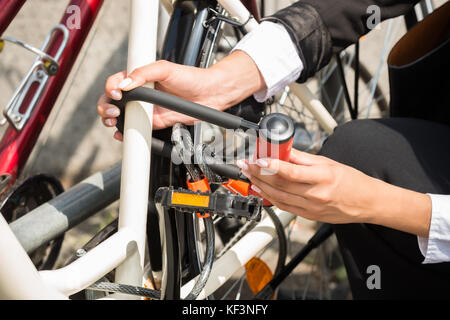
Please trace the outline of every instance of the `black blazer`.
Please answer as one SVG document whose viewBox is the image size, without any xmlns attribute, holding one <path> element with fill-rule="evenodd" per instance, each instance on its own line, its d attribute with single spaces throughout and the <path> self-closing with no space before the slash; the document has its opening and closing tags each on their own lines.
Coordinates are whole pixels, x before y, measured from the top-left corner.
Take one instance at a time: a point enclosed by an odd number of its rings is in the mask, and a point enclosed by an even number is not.
<svg viewBox="0 0 450 320">
<path fill-rule="evenodd" d="M 366 12 L 369 6 L 376 5 L 380 8 L 380 15 L 381 21 L 408 13 L 419 0 L 301 0 L 261 20 L 279 22 L 285 26 L 293 41 L 297 46 L 304 68 L 298 82 L 304 82 L 329 62 L 333 53 L 339 52 L 355 42 L 363 35 L 370 31 L 367 26 L 367 22 L 371 14 Z"/>
</svg>

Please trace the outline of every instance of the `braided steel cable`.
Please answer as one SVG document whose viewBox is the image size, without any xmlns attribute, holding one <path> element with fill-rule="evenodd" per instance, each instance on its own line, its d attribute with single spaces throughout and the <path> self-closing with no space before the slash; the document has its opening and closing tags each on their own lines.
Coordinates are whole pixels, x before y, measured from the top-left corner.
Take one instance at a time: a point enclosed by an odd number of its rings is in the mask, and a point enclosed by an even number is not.
<svg viewBox="0 0 450 320">
<path fill-rule="evenodd" d="M 190 132 L 187 129 L 182 123 L 177 123 L 173 126 L 171 139 L 174 145 L 174 149 L 190 175 L 193 181 L 201 180 L 201 175 L 198 170 L 192 162 L 192 157 L 194 153 L 194 146 Z"/>
<path fill-rule="evenodd" d="M 209 183 L 217 184 L 221 184 L 225 182 L 225 181 L 221 176 L 217 174 L 209 167 L 208 163 L 214 163 L 213 159 L 214 159 L 212 150 L 208 146 L 204 144 L 197 144 L 194 151 L 195 160 L 203 174 L 208 179 Z"/>
<path fill-rule="evenodd" d="M 138 296 L 145 297 L 157 300 L 161 299 L 161 292 L 159 291 L 146 288 L 142 287 L 135 286 L 122 284 L 107 282 L 97 282 L 86 288 L 88 289 L 96 291 L 111 292 L 120 293 Z"/>
<path fill-rule="evenodd" d="M 214 223 L 211 217 L 206 218 L 202 218 L 205 224 L 206 242 L 206 254 L 205 261 L 203 265 L 202 270 L 196 281 L 193 288 L 190 293 L 186 296 L 185 300 L 195 300 L 198 296 L 205 286 L 208 280 L 212 267 L 214 259 L 215 239 Z"/>
</svg>

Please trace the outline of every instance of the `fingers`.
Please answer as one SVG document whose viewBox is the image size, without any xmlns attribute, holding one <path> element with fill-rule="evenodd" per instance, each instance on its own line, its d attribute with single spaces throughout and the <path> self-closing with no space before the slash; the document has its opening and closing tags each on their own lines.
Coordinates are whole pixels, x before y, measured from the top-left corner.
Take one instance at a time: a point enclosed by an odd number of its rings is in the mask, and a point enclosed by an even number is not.
<svg viewBox="0 0 450 320">
<path fill-rule="evenodd" d="M 113 127 L 117 125 L 117 119 L 116 119 L 120 114 L 120 109 L 113 105 L 109 103 L 110 99 L 105 95 L 107 94 L 103 94 L 100 98 L 97 104 L 97 111 L 102 120 L 103 125 L 107 127 Z M 116 134 L 115 137 L 117 140 L 122 141 L 122 138 Z"/>
<path fill-rule="evenodd" d="M 106 121 L 107 119 L 119 117 L 120 113 L 120 109 L 117 107 L 109 103 L 110 99 L 104 94 L 105 95 L 102 95 L 97 103 L 97 111 L 100 117 L 102 117 L 103 123 L 108 126 L 113 126 L 111 121 Z"/>
<path fill-rule="evenodd" d="M 108 97 L 115 100 L 119 100 L 122 98 L 122 94 L 120 89 L 119 86 L 127 76 L 127 72 L 126 71 L 122 71 L 111 76 L 107 79 L 105 87 L 105 92 Z"/>
<path fill-rule="evenodd" d="M 161 60 L 150 64 L 136 69 L 125 78 L 122 78 L 121 82 L 117 84 L 117 88 L 121 90 L 128 91 L 144 85 L 150 82 L 162 82 L 166 80 L 173 71 L 176 64 L 163 60 Z"/>
<path fill-rule="evenodd" d="M 128 91 L 144 85 L 149 82 L 160 82 L 166 80 L 174 70 L 176 64 L 163 60 L 161 60 L 136 69 L 127 76 L 127 71 L 122 71 L 111 76 L 107 79 L 105 87 L 105 92 L 108 97 L 115 100 L 119 100 L 123 97 L 121 91 Z"/>
<path fill-rule="evenodd" d="M 123 140 L 123 136 L 121 132 L 117 131 L 116 131 L 114 135 L 114 138 L 117 140 L 122 142 Z"/>
<path fill-rule="evenodd" d="M 112 127 L 116 126 L 117 122 L 117 119 L 115 118 L 102 118 L 102 120 L 103 124 L 107 127 Z"/>
<path fill-rule="evenodd" d="M 127 76 L 127 71 L 122 71 L 111 76 L 107 79 L 105 87 L 105 92 L 108 97 L 115 100 L 120 100 L 122 97 L 122 91 L 128 91 L 144 85 L 149 82 L 157 82 L 166 80 L 176 66 L 176 64 L 167 61 L 161 60 L 136 69 Z"/>
<path fill-rule="evenodd" d="M 304 152 L 293 149 L 292 149 L 289 160 L 291 163 L 308 166 L 324 163 L 329 160 L 328 158 L 321 156 L 319 156 Z"/>
<path fill-rule="evenodd" d="M 247 163 L 248 171 L 252 176 L 257 176 L 264 181 L 273 183 L 278 185 L 284 179 L 283 183 L 287 182 L 309 184 L 314 184 L 321 180 L 323 175 L 321 168 L 321 166 L 315 165 L 308 166 L 291 163 L 274 159 L 258 159 L 255 164 L 251 165 Z"/>
<path fill-rule="evenodd" d="M 293 194 L 288 192 L 284 189 L 283 190 L 276 188 L 272 185 L 271 185 L 256 177 L 252 177 L 251 181 L 253 183 L 251 187 L 253 190 L 261 195 L 265 198 L 271 201 L 273 200 L 279 202 L 290 204 L 303 208 L 307 207 L 307 200 L 303 197 L 297 194 Z"/>
<path fill-rule="evenodd" d="M 107 127 L 113 127 L 118 123 L 116 118 L 120 116 L 120 109 L 110 103 L 110 99 L 117 100 L 122 100 L 122 90 L 127 91 L 144 85 L 149 82 L 154 82 L 163 81 L 168 78 L 170 74 L 176 66 L 176 64 L 161 60 L 135 70 L 127 76 L 127 71 L 122 71 L 111 76 L 107 80 L 105 86 L 105 94 L 101 96 L 97 104 L 97 109 L 98 113 L 102 119 L 102 123 Z M 122 142 L 123 138 L 121 132 L 116 132 L 114 138 Z M 163 122 L 160 127 L 166 127 Z"/>
<path fill-rule="evenodd" d="M 265 199 L 278 208 L 285 211 L 296 215 L 301 216 L 307 219 L 314 220 L 314 216 L 301 206 L 306 205 L 306 199 L 297 199 L 299 203 L 293 203 L 291 198 L 292 196 L 291 194 L 285 195 L 281 192 L 274 193 L 274 190 L 269 190 L 271 189 L 266 187 L 269 185 L 265 185 L 261 182 L 258 182 L 258 186 L 252 185 L 252 189 L 259 194 Z"/>
<path fill-rule="evenodd" d="M 261 175 L 259 169 L 255 169 L 254 166 L 250 166 L 247 170 L 243 169 L 242 172 L 245 176 L 255 184 L 259 185 L 260 183 L 264 183 L 265 185 L 270 186 L 270 192 L 268 192 L 273 199 L 273 195 L 277 193 L 276 190 L 282 190 L 286 195 L 295 196 L 300 196 L 303 198 L 308 199 L 311 193 L 314 189 L 314 185 L 312 184 L 298 182 L 286 179 L 277 174 L 269 175 Z"/>
<path fill-rule="evenodd" d="M 120 109 L 113 105 L 108 104 L 100 105 L 101 104 L 97 105 L 97 111 L 99 115 L 100 116 L 104 119 L 109 118 L 116 118 L 120 116 Z"/>
</svg>

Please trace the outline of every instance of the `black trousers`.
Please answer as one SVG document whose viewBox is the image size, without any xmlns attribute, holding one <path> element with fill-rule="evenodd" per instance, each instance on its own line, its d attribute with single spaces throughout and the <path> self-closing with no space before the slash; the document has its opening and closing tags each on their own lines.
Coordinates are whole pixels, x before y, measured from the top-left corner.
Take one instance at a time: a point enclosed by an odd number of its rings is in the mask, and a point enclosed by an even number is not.
<svg viewBox="0 0 450 320">
<path fill-rule="evenodd" d="M 450 126 L 443 125 L 423 120 L 407 118 L 392 118 L 372 120 L 358 120 L 339 126 L 324 144 L 321 154 L 342 163 L 353 167 L 371 176 L 395 185 L 423 193 L 450 194 Z M 334 225 L 335 231 L 346 268 L 354 299 L 450 299 L 450 263 L 422 264 L 423 258 L 420 252 L 416 236 L 380 226 L 367 224 Z M 374 272 L 366 269 L 372 265 L 378 266 L 380 271 L 380 289 L 369 289 L 366 282 Z M 382 197 L 378 201 L 385 201 Z"/>
</svg>

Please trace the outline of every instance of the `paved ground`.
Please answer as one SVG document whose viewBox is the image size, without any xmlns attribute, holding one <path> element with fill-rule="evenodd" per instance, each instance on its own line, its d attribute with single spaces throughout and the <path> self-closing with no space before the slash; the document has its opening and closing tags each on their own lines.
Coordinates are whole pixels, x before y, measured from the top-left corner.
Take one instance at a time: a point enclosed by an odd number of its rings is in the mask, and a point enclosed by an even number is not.
<svg viewBox="0 0 450 320">
<path fill-rule="evenodd" d="M 121 159 L 121 145 L 111 138 L 113 131 L 102 126 L 96 114 L 96 101 L 101 93 L 107 76 L 126 67 L 128 20 L 128 1 L 107 0 L 97 24 L 96 31 L 92 37 L 89 45 L 84 48 L 76 67 L 72 73 L 70 85 L 66 87 L 58 100 L 58 104 L 44 130 L 26 169 L 27 174 L 42 172 L 53 174 L 63 181 L 64 186 L 68 188 L 93 173 L 115 163 Z M 53 0 L 29 0 L 5 34 L 15 37 L 36 46 L 40 46 L 48 30 L 59 21 L 67 1 Z M 0 106 L 4 106 L 32 61 L 32 56 L 9 45 L 0 56 Z M 64 248 L 64 257 L 72 253 L 77 248 L 77 244 L 84 243 L 90 236 L 118 214 L 116 203 L 69 233 L 68 241 Z M 389 23 L 383 23 L 381 30 L 375 30 L 361 42 L 361 59 L 373 74 L 376 72 L 384 36 L 389 28 Z M 304 242 L 311 229 L 307 227 L 310 223 L 296 224 L 295 240 L 300 244 Z M 385 94 L 388 95 L 387 73 L 384 68 L 379 81 Z M 297 269 L 294 277 L 302 278 L 303 271 Z M 405 31 L 401 23 L 397 35 L 401 35 Z M 277 3 L 284 4 L 290 2 L 284 0 Z M 392 40 L 393 44 L 398 36 Z M 437 3 L 445 2 L 441 0 Z"/>
</svg>

